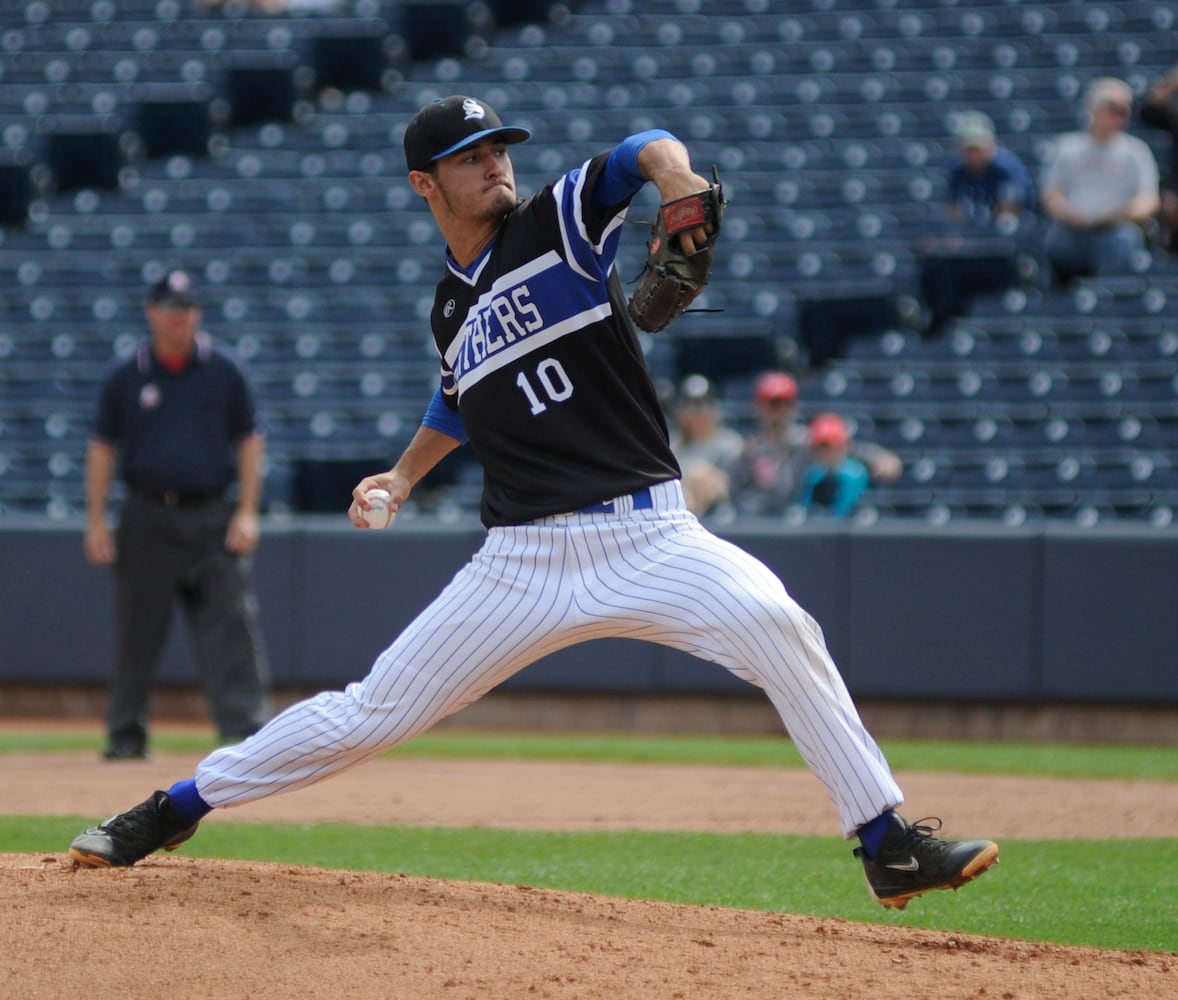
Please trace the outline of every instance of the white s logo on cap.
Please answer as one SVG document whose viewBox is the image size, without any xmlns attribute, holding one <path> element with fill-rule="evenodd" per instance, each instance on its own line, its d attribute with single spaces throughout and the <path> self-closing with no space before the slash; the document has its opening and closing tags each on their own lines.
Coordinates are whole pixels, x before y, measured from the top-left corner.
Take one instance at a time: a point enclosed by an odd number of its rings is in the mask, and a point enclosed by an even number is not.
<svg viewBox="0 0 1178 1000">
<path fill-rule="evenodd" d="M 472 98 L 467 98 L 462 102 L 462 107 L 464 114 L 464 120 L 477 119 L 484 119 L 486 114 L 485 108 Z"/>
</svg>

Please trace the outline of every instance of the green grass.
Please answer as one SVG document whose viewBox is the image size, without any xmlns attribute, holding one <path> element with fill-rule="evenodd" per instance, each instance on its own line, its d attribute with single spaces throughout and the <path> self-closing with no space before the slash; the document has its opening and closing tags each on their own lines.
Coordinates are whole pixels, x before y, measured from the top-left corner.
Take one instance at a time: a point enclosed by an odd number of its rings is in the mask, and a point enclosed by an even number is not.
<svg viewBox="0 0 1178 1000">
<path fill-rule="evenodd" d="M 535 886 L 617 896 L 783 912 L 1123 950 L 1171 951 L 1178 949 L 1173 901 L 1178 893 L 1178 839 L 1143 841 L 1004 841 L 1001 864 L 959 893 L 939 892 L 920 898 L 902 912 L 884 910 L 869 898 L 849 844 L 832 837 L 661 833 L 572 833 L 328 824 L 247 824 L 223 822 L 219 816 L 205 822 L 199 835 L 181 849 L 185 856 L 230 858 Z M 74 835 L 94 818 L 0 817 L 0 852 L 60 852 Z"/>
<path fill-rule="evenodd" d="M 802 761 L 792 743 L 783 736 L 648 736 L 617 734 L 474 733 L 435 731 L 389 753 L 410 758 L 459 758 L 621 762 L 696 765 L 802 767 Z M 1178 747 L 1098 746 L 1058 744 L 895 740 L 882 742 L 893 770 L 1067 777 L 1178 781 Z M 0 731 L 0 753 L 98 751 L 102 745 L 101 733 L 9 729 Z M 153 733 L 153 749 L 162 752 L 204 754 L 214 747 L 207 733 L 195 730 L 170 730 L 162 726 Z"/>
</svg>

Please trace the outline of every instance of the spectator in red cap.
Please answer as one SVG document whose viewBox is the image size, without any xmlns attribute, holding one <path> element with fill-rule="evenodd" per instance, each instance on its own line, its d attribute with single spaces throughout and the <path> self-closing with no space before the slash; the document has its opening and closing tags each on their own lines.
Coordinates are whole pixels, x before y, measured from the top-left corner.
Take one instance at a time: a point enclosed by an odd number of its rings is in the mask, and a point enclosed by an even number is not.
<svg viewBox="0 0 1178 1000">
<path fill-rule="evenodd" d="M 756 516 L 779 516 L 793 500 L 808 460 L 808 440 L 805 427 L 797 421 L 798 387 L 796 380 L 786 372 L 772 371 L 763 374 L 756 380 L 753 391 L 758 429 L 746 437 L 742 473 L 734 489 L 737 506 L 741 513 Z"/>
<path fill-rule="evenodd" d="M 804 475 L 797 504 L 808 511 L 821 511 L 834 518 L 844 518 L 850 515 L 869 484 L 868 470 L 862 462 L 850 455 L 851 434 L 847 423 L 835 413 L 824 413 L 815 417 L 809 428 L 809 438 L 812 460 Z"/>
<path fill-rule="evenodd" d="M 742 469 L 733 478 L 732 492 L 738 512 L 750 516 L 780 517 L 795 501 L 805 473 L 812 461 L 810 433 L 804 423 L 798 421 L 799 388 L 796 380 L 786 372 L 770 371 L 758 376 L 753 389 L 758 428 L 746 437 Z M 903 467 L 899 457 L 888 449 L 870 442 L 854 442 L 851 447 L 856 458 L 865 465 L 873 479 L 890 482 L 899 477 Z"/>
</svg>

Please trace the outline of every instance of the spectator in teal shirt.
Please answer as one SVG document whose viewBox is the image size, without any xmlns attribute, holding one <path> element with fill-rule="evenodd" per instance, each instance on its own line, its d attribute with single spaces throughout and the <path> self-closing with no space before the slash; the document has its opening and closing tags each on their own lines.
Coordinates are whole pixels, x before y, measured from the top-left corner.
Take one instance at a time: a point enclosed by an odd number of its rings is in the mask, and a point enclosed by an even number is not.
<svg viewBox="0 0 1178 1000">
<path fill-rule="evenodd" d="M 824 413 L 815 417 L 810 425 L 810 442 L 813 459 L 804 476 L 799 496 L 799 504 L 810 513 L 819 512 L 833 518 L 846 518 L 854 509 L 869 484 L 869 474 L 865 465 L 849 454 L 850 444 L 849 428 L 842 418 L 832 413 Z"/>
</svg>

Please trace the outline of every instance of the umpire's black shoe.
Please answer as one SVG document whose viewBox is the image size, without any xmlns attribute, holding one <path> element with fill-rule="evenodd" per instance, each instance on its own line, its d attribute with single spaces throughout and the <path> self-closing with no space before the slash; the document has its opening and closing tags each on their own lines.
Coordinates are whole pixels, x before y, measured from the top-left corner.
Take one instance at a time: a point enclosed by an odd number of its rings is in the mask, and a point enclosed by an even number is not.
<svg viewBox="0 0 1178 1000">
<path fill-rule="evenodd" d="M 911 899 L 931 890 L 956 888 L 977 877 L 998 861 L 999 846 L 987 839 L 958 842 L 937 839 L 934 834 L 942 824 L 938 818 L 923 819 L 909 826 L 898 814 L 893 814 L 892 825 L 874 858 L 869 858 L 861 846 L 853 852 L 863 863 L 870 891 L 883 906 L 903 909 Z"/>
<path fill-rule="evenodd" d="M 175 850 L 195 833 L 199 824 L 191 824 L 179 816 L 165 791 L 156 791 L 151 798 L 129 810 L 113 817 L 75 837 L 68 852 L 75 863 L 85 867 L 127 867 L 157 850 Z"/>
<path fill-rule="evenodd" d="M 131 737 L 124 737 L 120 738 L 111 738 L 103 752 L 103 758 L 108 761 L 142 760 L 147 758 L 147 753 L 145 741 Z"/>
<path fill-rule="evenodd" d="M 137 724 L 132 724 L 109 731 L 107 745 L 103 753 L 105 760 L 135 760 L 147 758 L 147 732 L 145 727 Z"/>
</svg>

